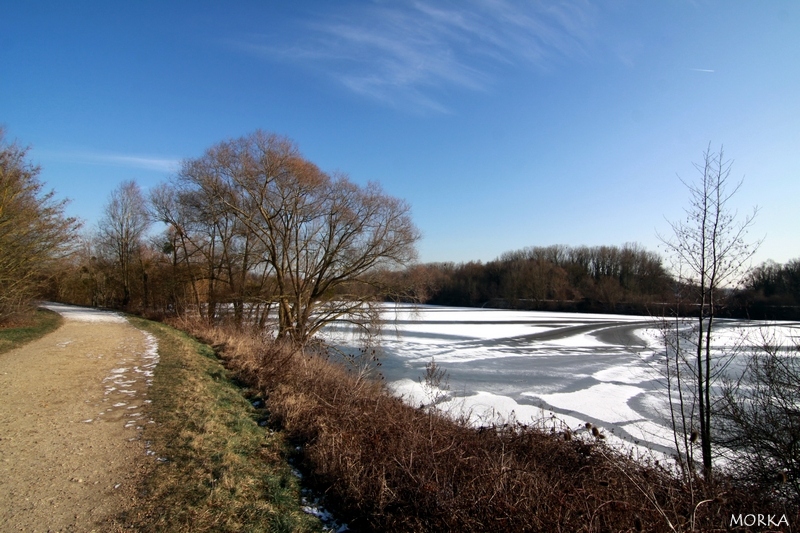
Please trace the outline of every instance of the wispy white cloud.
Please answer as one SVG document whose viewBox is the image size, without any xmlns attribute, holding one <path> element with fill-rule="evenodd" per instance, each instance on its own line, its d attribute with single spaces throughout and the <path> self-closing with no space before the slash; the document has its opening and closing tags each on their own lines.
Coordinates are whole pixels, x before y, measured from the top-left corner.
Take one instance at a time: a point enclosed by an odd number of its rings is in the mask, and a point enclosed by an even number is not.
<svg viewBox="0 0 800 533">
<path fill-rule="evenodd" d="M 697 72 L 710 73 L 714 73 L 715 71 L 716 70 L 708 69 L 694 68 L 690 68 L 689 70 Z"/>
<path fill-rule="evenodd" d="M 441 93 L 452 88 L 476 91 L 489 91 L 499 70 L 505 66 L 548 69 L 559 60 L 584 56 L 592 37 L 593 8 L 586 2 L 553 1 L 535 2 L 506 0 L 420 1 L 408 4 L 392 5 L 377 3 L 346 12 L 328 13 L 304 22 L 293 33 L 281 32 L 279 43 L 274 35 L 255 35 L 231 43 L 238 48 L 274 60 L 282 60 L 317 70 L 333 78 L 352 91 L 386 103 L 405 107 L 409 104 L 429 110 L 447 112 Z"/>
<path fill-rule="evenodd" d="M 117 166 L 163 172 L 174 172 L 178 170 L 182 161 L 178 159 L 169 159 L 132 155 L 102 153 L 87 151 L 40 151 L 36 154 L 46 158 L 69 162 L 97 165 L 106 165 Z"/>
</svg>

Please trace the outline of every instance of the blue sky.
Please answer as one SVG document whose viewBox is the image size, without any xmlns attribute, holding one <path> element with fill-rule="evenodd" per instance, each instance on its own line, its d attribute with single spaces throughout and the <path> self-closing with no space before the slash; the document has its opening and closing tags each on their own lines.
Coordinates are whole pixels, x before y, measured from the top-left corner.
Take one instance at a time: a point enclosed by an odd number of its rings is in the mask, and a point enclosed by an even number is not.
<svg viewBox="0 0 800 533">
<path fill-rule="evenodd" d="M 322 170 L 346 172 L 356 183 L 379 182 L 391 194 L 408 200 L 423 237 L 419 247 L 421 261 L 491 260 L 506 251 L 539 244 L 597 245 L 636 242 L 657 251 L 657 232 L 668 233 L 667 220 L 680 218 L 688 196 L 678 177 L 691 180 L 709 142 L 733 160 L 733 177 L 746 180 L 733 205 L 743 214 L 756 204 L 761 209 L 751 236 L 765 239 L 756 259 L 782 262 L 800 256 L 800 2 L 688 1 L 543 2 L 486 0 L 396 2 L 379 0 L 326 2 L 4 2 L 0 19 L 0 119 L 9 137 L 31 147 L 30 158 L 42 166 L 41 178 L 62 197 L 72 199 L 68 211 L 95 225 L 110 192 L 123 180 L 134 179 L 146 190 L 167 179 L 182 159 L 196 157 L 215 143 L 260 129 L 289 136 Z"/>
</svg>

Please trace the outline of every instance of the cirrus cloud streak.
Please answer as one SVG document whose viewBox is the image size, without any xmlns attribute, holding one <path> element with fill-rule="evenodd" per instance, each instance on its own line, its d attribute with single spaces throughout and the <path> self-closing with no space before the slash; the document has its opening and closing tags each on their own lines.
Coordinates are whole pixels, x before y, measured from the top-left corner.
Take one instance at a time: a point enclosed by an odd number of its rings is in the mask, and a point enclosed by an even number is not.
<svg viewBox="0 0 800 533">
<path fill-rule="evenodd" d="M 586 57 L 592 38 L 594 9 L 585 2 L 515 2 L 507 0 L 472 0 L 463 2 L 418 2 L 408 5 L 371 4 L 365 9 L 330 12 L 300 23 L 300 27 L 277 35 L 254 35 L 228 43 L 239 49 L 275 61 L 280 61 L 321 72 L 355 93 L 398 107 L 412 106 L 425 110 L 448 112 L 443 93 L 453 88 L 472 91 L 489 91 L 502 68 L 531 68 L 545 70 L 562 60 Z"/>
</svg>

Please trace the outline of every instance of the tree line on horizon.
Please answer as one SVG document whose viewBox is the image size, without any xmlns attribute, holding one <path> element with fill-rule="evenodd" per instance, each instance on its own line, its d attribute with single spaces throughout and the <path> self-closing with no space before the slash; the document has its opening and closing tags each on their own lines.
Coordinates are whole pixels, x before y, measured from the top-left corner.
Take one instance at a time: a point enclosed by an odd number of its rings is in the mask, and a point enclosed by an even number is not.
<svg viewBox="0 0 800 533">
<path fill-rule="evenodd" d="M 395 284 L 406 288 L 405 300 L 429 304 L 474 307 L 501 307 L 514 309 L 649 314 L 658 314 L 677 303 L 688 288 L 687 284 L 676 279 L 665 266 L 660 254 L 650 251 L 635 243 L 628 243 L 622 246 L 577 246 L 559 245 L 529 247 L 505 253 L 491 262 L 470 261 L 461 263 L 441 262 L 414 265 L 392 275 L 397 278 Z M 800 316 L 800 258 L 783 264 L 767 261 L 752 269 L 738 285 L 725 292 L 727 303 L 725 312 L 733 316 L 761 319 L 787 319 Z M 681 313 L 692 314 L 691 308 L 683 308 Z"/>
<path fill-rule="evenodd" d="M 474 261 L 462 263 L 435 263 L 416 265 L 400 274 L 406 285 L 415 289 L 414 298 L 425 303 L 460 306 L 497 306 L 528 309 L 543 308 L 561 302 L 564 306 L 568 302 L 590 302 L 612 308 L 621 303 L 644 303 L 668 300 L 672 289 L 672 281 L 657 253 L 646 250 L 638 244 L 629 243 L 622 246 L 576 246 L 559 245 L 529 247 L 505 253 L 495 260 L 485 263 Z"/>
</svg>

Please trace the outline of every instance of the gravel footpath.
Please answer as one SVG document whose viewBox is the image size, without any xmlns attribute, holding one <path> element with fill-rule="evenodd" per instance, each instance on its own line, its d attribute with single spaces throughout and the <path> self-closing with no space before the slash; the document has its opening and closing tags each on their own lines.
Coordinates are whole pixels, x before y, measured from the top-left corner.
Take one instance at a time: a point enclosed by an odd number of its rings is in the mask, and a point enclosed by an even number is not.
<svg viewBox="0 0 800 533">
<path fill-rule="evenodd" d="M 115 518 L 135 501 L 137 483 L 148 463 L 145 446 L 140 437 L 146 403 L 146 388 L 157 360 L 156 341 L 152 336 L 133 327 L 122 316 L 112 313 L 48 303 L 49 308 L 62 314 L 66 321 L 58 330 L 19 349 L 0 355 L 0 531 L 46 532 L 51 531 L 106 531 L 119 528 Z"/>
</svg>

